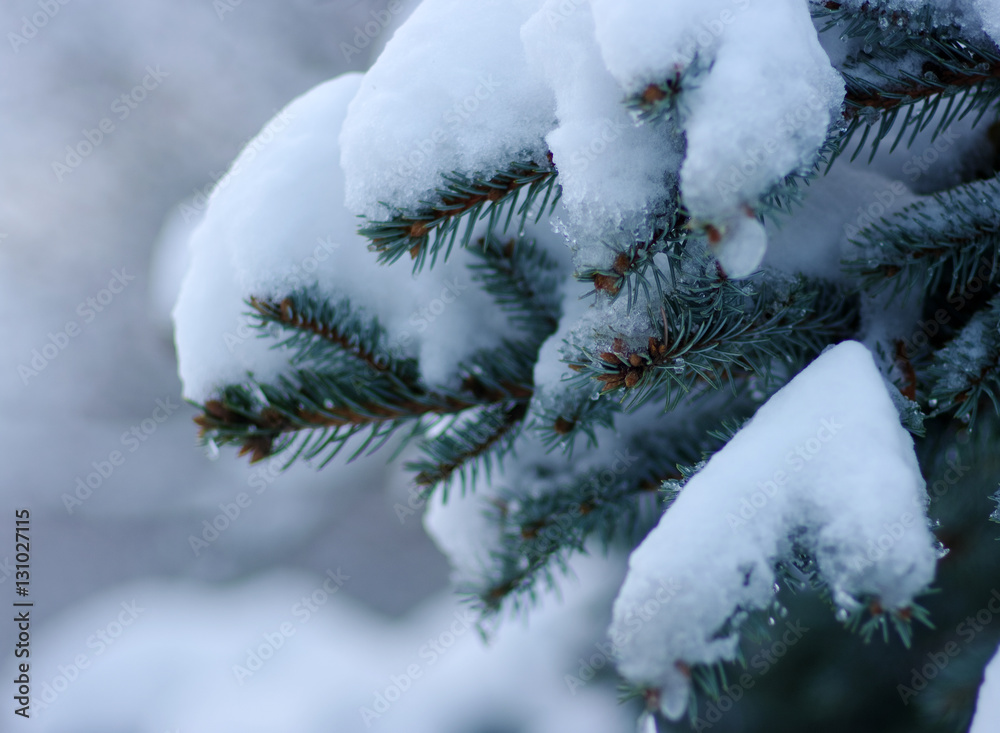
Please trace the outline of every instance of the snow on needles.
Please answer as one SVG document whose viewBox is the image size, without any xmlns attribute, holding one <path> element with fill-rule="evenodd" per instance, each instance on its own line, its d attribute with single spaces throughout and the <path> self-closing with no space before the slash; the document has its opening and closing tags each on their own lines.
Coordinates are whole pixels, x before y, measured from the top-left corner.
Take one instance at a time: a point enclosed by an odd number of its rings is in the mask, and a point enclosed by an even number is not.
<svg viewBox="0 0 1000 733">
<path fill-rule="evenodd" d="M 828 350 L 761 407 L 754 418 L 688 482 L 673 505 L 630 558 L 629 572 L 616 601 L 610 635 L 619 651 L 619 670 L 632 682 L 660 689 L 662 713 L 677 720 L 688 705 L 690 679 L 684 666 L 734 660 L 738 642 L 739 612 L 765 608 L 774 600 L 775 562 L 790 558 L 793 538 L 811 553 L 838 606 L 853 611 L 862 596 L 875 596 L 887 611 L 903 608 L 932 581 L 937 557 L 925 513 L 925 488 L 909 434 L 903 428 L 870 352 L 858 342 L 846 342 Z M 638 610 L 665 590 L 669 597 L 669 611 L 638 623 Z"/>
<path fill-rule="evenodd" d="M 418 358 L 423 378 L 432 385 L 447 382 L 460 361 L 478 349 L 496 345 L 509 332 L 506 317 L 487 293 L 473 283 L 468 267 L 473 256 L 463 251 L 417 278 L 406 263 L 382 267 L 357 231 L 357 219 L 342 206 L 344 187 L 337 133 L 362 78 L 359 74 L 348 74 L 314 88 L 281 111 L 245 149 L 213 190 L 204 218 L 190 239 L 192 261 L 174 311 L 178 356 L 185 397 L 199 402 L 209 398 L 218 387 L 244 381 L 251 372 L 259 382 L 290 373 L 289 351 L 271 348 L 277 340 L 259 338 L 247 315 L 249 297 L 282 298 L 297 288 L 316 287 L 329 299 L 348 297 L 359 314 L 378 319 L 387 335 L 386 351 L 398 355 Z"/>
<path fill-rule="evenodd" d="M 545 161 L 544 136 L 554 124 L 554 102 L 551 94 L 528 68 L 519 29 L 539 4 L 538 0 L 424 0 L 396 33 L 367 74 L 351 106 L 341 134 L 343 168 L 347 178 L 346 203 L 351 210 L 374 219 L 385 219 L 393 209 L 411 210 L 427 199 L 442 185 L 441 175 L 459 171 L 490 176 L 516 160 L 529 157 Z"/>
<path fill-rule="evenodd" d="M 811 166 L 841 108 L 845 85 L 821 47 L 805 0 L 713 0 L 695 3 L 651 3 L 645 0 L 592 0 L 597 24 L 597 36 L 607 65 L 626 92 L 637 93 L 650 84 L 665 85 L 679 77 L 681 123 L 688 147 L 680 175 L 684 203 L 695 218 L 712 224 L 727 242 L 718 255 L 730 276 L 745 276 L 757 268 L 764 253 L 764 233 L 758 224 L 741 211 L 752 207 L 783 177 Z"/>
<path fill-rule="evenodd" d="M 523 27 L 522 34 L 530 63 L 540 69 L 556 95 L 558 126 L 546 138 L 559 174 L 563 204 L 568 211 L 569 233 L 578 247 L 582 242 L 590 245 L 578 259 L 581 265 L 595 266 L 610 251 L 600 243 L 642 241 L 650 233 L 637 231 L 652 215 L 663 214 L 672 188 L 676 187 L 676 172 L 681 160 L 681 143 L 661 127 L 635 125 L 621 99 L 622 93 L 604 66 L 594 35 L 594 20 L 585 4 L 567 13 L 565 0 L 549 0 Z"/>
<path fill-rule="evenodd" d="M 718 254 L 731 277 L 750 275 L 762 259 L 767 237 L 752 211 L 782 178 L 811 166 L 841 108 L 845 86 L 820 45 L 805 0 L 709 0 L 697 3 L 675 0 L 425 0 L 396 34 L 367 75 L 351 106 L 342 134 L 342 161 L 347 181 L 346 205 L 355 213 L 379 220 L 431 200 L 447 174 L 491 175 L 518 159 L 542 160 L 549 151 L 560 176 L 567 219 L 562 223 L 574 249 L 598 247 L 615 236 L 634 235 L 650 215 L 668 214 L 678 183 L 688 212 L 723 235 Z M 668 84 L 680 74 L 680 124 L 636 123 L 622 100 L 652 84 Z"/>
</svg>

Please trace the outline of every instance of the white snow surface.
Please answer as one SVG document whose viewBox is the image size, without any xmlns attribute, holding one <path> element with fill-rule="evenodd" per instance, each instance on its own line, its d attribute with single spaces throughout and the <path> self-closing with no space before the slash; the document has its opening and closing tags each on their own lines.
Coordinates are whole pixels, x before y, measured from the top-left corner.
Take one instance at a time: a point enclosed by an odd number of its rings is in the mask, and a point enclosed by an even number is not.
<svg viewBox="0 0 1000 733">
<path fill-rule="evenodd" d="M 174 311 L 178 356 L 185 397 L 198 401 L 206 399 L 221 385 L 243 382 L 249 372 L 262 382 L 288 371 L 289 352 L 269 348 L 277 341 L 257 338 L 257 332 L 249 329 L 245 300 L 251 296 L 281 298 L 297 287 L 315 286 L 332 301 L 347 295 L 364 314 L 377 317 L 388 333 L 387 349 L 397 355 L 418 357 L 424 379 L 431 384 L 448 382 L 457 364 L 477 349 L 497 344 L 508 331 L 507 319 L 487 294 L 473 284 L 467 265 L 472 256 L 463 251 L 416 278 L 406 261 L 383 267 L 367 248 L 367 240 L 356 233 L 358 220 L 342 206 L 344 186 L 337 132 L 362 79 L 359 74 L 348 74 L 316 87 L 284 108 L 244 150 L 212 192 L 204 218 L 190 239 L 191 264 Z"/>
<path fill-rule="evenodd" d="M 661 688 L 661 710 L 670 719 L 678 719 L 686 709 L 690 680 L 677 665 L 733 660 L 738 640 L 737 630 L 723 637 L 715 636 L 738 612 L 765 608 L 774 600 L 775 562 L 789 555 L 792 534 L 814 554 L 821 575 L 841 608 L 854 609 L 860 596 L 871 593 L 889 610 L 905 607 L 933 578 L 937 558 L 925 513 L 926 491 L 909 434 L 904 430 L 870 352 L 858 342 L 846 342 L 829 349 L 760 408 L 754 418 L 691 479 L 651 533 L 631 555 L 628 575 L 616 601 L 609 635 L 619 650 L 619 670 L 632 682 Z M 667 611 L 637 624 L 637 610 L 653 599 L 663 603 L 666 589 Z"/>
<path fill-rule="evenodd" d="M 975 0 L 974 6 L 980 15 L 983 25 L 984 30 L 994 42 L 1000 43 L 1000 5 L 994 0 Z"/>
<path fill-rule="evenodd" d="M 622 562 L 585 558 L 573 565 L 583 582 L 568 584 L 563 602 L 549 597 L 532 615 L 531 624 L 506 623 L 487 647 L 475 629 L 476 616 L 449 593 L 434 597 L 395 622 L 357 603 L 345 593 L 358 580 L 350 566 L 333 563 L 328 574 L 274 573 L 231 585 L 155 580 L 116 586 L 96 595 L 71 616 L 50 620 L 44 627 L 45 638 L 53 641 L 32 654 L 32 731 L 70 733 L 97 731 L 273 732 L 414 733 L 485 730 L 491 725 L 527 733 L 561 733 L 567 729 L 589 733 L 627 730 L 632 712 L 618 703 L 612 686 L 595 681 L 571 693 L 563 679 L 580 655 L 589 656 Z M 106 634 L 109 623 L 122 629 L 116 637 Z M 15 675 L 12 657 L 4 674 Z"/>
<path fill-rule="evenodd" d="M 556 95 L 558 127 L 546 137 L 562 186 L 562 203 L 568 213 L 568 233 L 575 243 L 591 243 L 597 251 L 596 257 L 606 256 L 607 249 L 598 242 L 624 236 L 634 242 L 632 231 L 647 225 L 650 214 L 663 214 L 681 160 L 680 143 L 660 127 L 635 125 L 622 101 L 622 93 L 605 67 L 594 34 L 594 20 L 586 4 L 580 4 L 568 13 L 566 0 L 549 0 L 524 26 L 521 33 L 531 65 L 541 72 Z M 587 255 L 582 256 L 582 264 L 589 264 Z"/>
<path fill-rule="evenodd" d="M 975 715 L 968 733 L 996 733 L 1000 728 L 1000 648 L 986 668 L 984 680 L 979 691 Z"/>
<path fill-rule="evenodd" d="M 554 126 L 554 101 L 550 90 L 529 70 L 520 38 L 520 27 L 539 5 L 539 0 L 424 0 L 397 32 L 366 75 L 351 106 L 341 134 L 342 162 L 347 181 L 346 202 L 352 212 L 380 220 L 390 213 L 381 202 L 406 210 L 416 207 L 442 184 L 441 175 L 459 171 L 489 175 L 528 155 L 544 161 L 544 135 Z"/>
<path fill-rule="evenodd" d="M 674 2 L 651 3 L 645 0 L 592 0 L 597 24 L 597 35 L 605 62 L 623 88 L 633 93 L 652 83 L 661 83 L 690 68 L 707 69 L 681 97 L 683 124 L 688 146 L 680 180 L 686 204 L 696 218 L 725 219 L 742 205 L 752 204 L 779 179 L 811 163 L 841 107 L 844 85 L 820 45 L 805 0 Z"/>
</svg>

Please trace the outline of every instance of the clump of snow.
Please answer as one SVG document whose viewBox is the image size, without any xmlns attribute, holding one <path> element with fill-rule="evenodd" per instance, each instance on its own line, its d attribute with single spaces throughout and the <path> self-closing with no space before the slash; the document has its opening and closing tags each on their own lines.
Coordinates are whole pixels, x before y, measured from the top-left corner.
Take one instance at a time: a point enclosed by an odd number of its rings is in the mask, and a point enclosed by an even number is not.
<svg viewBox="0 0 1000 733">
<path fill-rule="evenodd" d="M 805 1 L 799 0 L 777 0 L 749 5 L 737 21 L 725 26 L 710 69 L 684 96 L 687 153 L 681 173 L 681 187 L 687 205 L 695 217 L 714 219 L 758 199 L 781 178 L 811 165 L 840 109 L 844 94 L 844 84 L 819 44 Z"/>
<path fill-rule="evenodd" d="M 764 226 L 751 214 L 736 215 L 719 230 L 721 237 L 711 248 L 724 272 L 730 277 L 737 279 L 747 277 L 755 272 L 763 260 L 767 249 L 767 236 Z"/>
<path fill-rule="evenodd" d="M 685 204 L 694 218 L 732 232 L 718 254 L 730 264 L 725 269 L 733 278 L 748 275 L 757 267 L 766 241 L 762 229 L 747 222 L 738 226 L 740 208 L 754 205 L 783 177 L 809 168 L 839 114 L 844 94 L 844 83 L 820 45 L 805 0 L 776 0 L 764 3 L 745 0 L 717 0 L 695 3 L 650 3 L 639 0 L 593 0 L 597 37 L 606 64 L 625 91 L 635 94 L 649 85 L 681 78 L 680 108 L 687 149 L 679 180 Z"/>
<path fill-rule="evenodd" d="M 774 600 L 775 562 L 790 556 L 792 535 L 814 554 L 821 577 L 830 587 L 837 605 L 854 610 L 860 597 L 871 593 L 889 610 L 905 607 L 933 578 L 936 556 L 925 514 L 926 494 L 911 438 L 903 428 L 870 352 L 857 342 L 846 342 L 827 351 L 762 406 L 755 417 L 691 479 L 656 527 L 630 557 L 630 571 L 616 601 L 610 635 L 620 650 L 619 670 L 634 683 L 660 688 L 663 714 L 677 720 L 686 708 L 690 683 L 683 666 L 735 659 L 738 630 L 720 635 L 740 610 L 764 609 Z M 668 615 L 661 614 L 635 628 L 635 611 L 665 587 L 675 589 Z M 887 532 L 892 542 L 878 561 L 871 561 L 865 551 L 873 541 L 884 547 Z"/>
<path fill-rule="evenodd" d="M 562 202 L 568 213 L 569 234 L 575 245 L 591 243 L 596 252 L 578 257 L 578 264 L 592 265 L 609 251 L 599 243 L 620 236 L 634 242 L 632 231 L 648 225 L 649 216 L 665 213 L 681 158 L 679 141 L 664 129 L 635 125 L 622 101 L 622 93 L 604 64 L 594 34 L 594 21 L 588 6 L 580 5 L 567 12 L 564 0 L 548 0 L 521 30 L 530 63 L 542 73 L 556 95 L 558 127 L 546 136 L 562 188 Z"/>
<path fill-rule="evenodd" d="M 341 132 L 342 162 L 347 181 L 346 202 L 351 212 L 384 220 L 391 211 L 381 204 L 405 210 L 415 208 L 443 183 L 441 176 L 457 171 L 488 176 L 527 156 L 541 162 L 545 159 L 544 135 L 554 126 L 554 104 L 550 90 L 530 73 L 520 39 L 520 27 L 537 7 L 539 0 L 424 0 L 396 33 L 363 80 Z"/>
<path fill-rule="evenodd" d="M 202 222 L 190 237 L 191 264 L 174 311 L 178 357 L 186 397 L 201 402 L 222 385 L 242 382 L 251 372 L 259 382 L 289 372 L 289 352 L 271 349 L 274 339 L 259 339 L 249 324 L 247 300 L 250 296 L 280 298 L 297 288 L 314 286 L 333 302 L 347 296 L 360 313 L 377 318 L 387 331 L 386 349 L 396 356 L 418 357 L 424 379 L 434 385 L 451 380 L 458 363 L 478 349 L 495 346 L 510 332 L 507 319 L 488 294 L 474 284 L 468 268 L 473 256 L 463 251 L 416 279 L 405 262 L 395 267 L 382 266 L 357 231 L 357 219 L 342 206 L 344 187 L 337 133 L 361 81 L 360 74 L 348 74 L 314 88 L 281 111 L 243 151 L 212 193 Z"/>
<path fill-rule="evenodd" d="M 1000 6 L 993 0 L 975 0 L 975 7 L 981 17 L 984 30 L 995 43 L 1000 43 Z"/>
<path fill-rule="evenodd" d="M 968 733 L 994 733 L 1000 729 L 1000 651 L 999 649 L 985 670 L 985 677 L 979 692 L 975 715 Z"/>
</svg>

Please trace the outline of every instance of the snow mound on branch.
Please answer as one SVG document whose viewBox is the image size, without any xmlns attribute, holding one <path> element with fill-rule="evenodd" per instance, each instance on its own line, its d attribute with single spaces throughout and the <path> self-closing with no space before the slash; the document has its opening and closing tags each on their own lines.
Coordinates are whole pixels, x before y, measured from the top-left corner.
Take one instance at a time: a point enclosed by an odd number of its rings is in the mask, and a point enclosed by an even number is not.
<svg viewBox="0 0 1000 733">
<path fill-rule="evenodd" d="M 994 733 L 1000 729 L 1000 651 L 999 649 L 985 670 L 985 677 L 979 692 L 975 716 L 968 733 Z"/>
<path fill-rule="evenodd" d="M 570 214 L 570 238 L 579 239 L 585 234 L 599 255 L 606 257 L 609 250 L 598 242 L 610 240 L 618 231 L 629 242 L 637 240 L 632 231 L 640 229 L 651 214 L 663 214 L 681 161 L 680 142 L 661 128 L 634 125 L 613 78 L 605 68 L 594 35 L 594 21 L 588 7 L 582 6 L 567 14 L 565 0 L 549 0 L 523 27 L 522 35 L 531 65 L 539 69 L 555 93 L 559 126 L 546 137 L 562 186 L 562 203 Z"/>
<path fill-rule="evenodd" d="M 377 220 L 387 218 L 390 212 L 382 203 L 405 210 L 414 209 L 442 184 L 441 175 L 457 171 L 490 175 L 527 156 L 545 161 L 544 135 L 554 126 L 554 105 L 550 91 L 529 72 L 519 34 L 521 26 L 539 4 L 537 0 L 424 0 L 396 33 L 367 74 L 350 108 L 341 135 L 343 168 L 347 177 L 346 202 L 350 210 Z"/>
<path fill-rule="evenodd" d="M 732 231 L 734 245 L 722 250 L 735 278 L 750 274 L 761 261 L 763 230 L 741 224 L 740 210 L 752 206 L 785 176 L 808 168 L 814 161 L 832 123 L 839 115 L 845 87 L 819 42 L 805 0 L 710 0 L 694 3 L 635 0 L 592 0 L 598 41 L 607 67 L 625 91 L 636 95 L 651 84 L 664 85 L 681 76 L 680 117 L 688 148 L 680 174 L 681 190 L 687 208 L 695 218 Z"/>
<path fill-rule="evenodd" d="M 937 557 L 925 515 L 926 493 L 910 436 L 903 428 L 870 352 L 858 342 L 847 342 L 828 350 L 760 408 L 755 416 L 687 485 L 653 530 L 631 556 L 629 573 L 616 601 L 610 635 L 619 651 L 619 670 L 634 683 L 660 688 L 662 713 L 677 720 L 686 708 L 691 682 L 683 666 L 735 659 L 738 641 L 736 612 L 765 608 L 774 600 L 775 562 L 789 557 L 793 537 L 812 554 L 839 607 L 853 611 L 862 595 L 876 596 L 887 610 L 903 608 L 932 581 Z M 669 589 L 669 611 L 635 626 L 638 611 L 664 589 Z M 730 621 L 734 630 L 720 635 Z"/>
<path fill-rule="evenodd" d="M 463 250 L 416 279 L 407 265 L 382 266 L 357 231 L 357 220 L 342 204 L 344 187 L 337 133 L 362 80 L 360 74 L 348 74 L 315 87 L 282 110 L 242 152 L 212 192 L 203 220 L 190 238 L 191 264 L 173 314 L 179 362 L 185 397 L 201 402 L 223 385 L 242 382 L 250 372 L 261 382 L 289 372 L 289 351 L 271 348 L 277 340 L 257 338 L 245 301 L 251 296 L 281 298 L 296 288 L 316 286 L 321 294 L 334 301 L 346 296 L 360 312 L 379 319 L 388 334 L 387 349 L 395 355 L 418 357 L 424 379 L 433 385 L 448 382 L 458 363 L 478 349 L 496 345 L 509 332 L 506 317 L 484 291 L 474 285 L 467 267 L 473 256 Z"/>
</svg>

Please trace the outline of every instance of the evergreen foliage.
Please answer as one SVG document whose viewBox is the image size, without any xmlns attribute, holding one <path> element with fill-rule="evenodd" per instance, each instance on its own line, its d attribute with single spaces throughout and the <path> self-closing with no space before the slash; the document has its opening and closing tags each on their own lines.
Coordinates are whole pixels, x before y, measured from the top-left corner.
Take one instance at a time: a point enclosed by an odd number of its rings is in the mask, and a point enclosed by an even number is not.
<svg viewBox="0 0 1000 733">
<path fill-rule="evenodd" d="M 928 656 L 962 635 L 962 620 L 985 605 L 996 583 L 997 535 L 989 502 L 1000 476 L 1000 193 L 993 168 L 972 160 L 965 179 L 946 190 L 930 191 L 896 213 L 850 233 L 855 249 L 837 281 L 764 270 L 742 280 L 729 278 L 711 255 L 716 232 L 692 225 L 679 194 L 650 226 L 650 238 L 612 251 L 611 268 L 578 268 L 575 277 L 594 283 L 589 298 L 617 305 L 645 324 L 641 336 L 621 337 L 615 324 L 600 324 L 568 335 L 562 353 L 571 375 L 557 395 L 541 400 L 533 379 L 539 351 L 561 324 L 555 262 L 523 232 L 525 223 L 550 212 L 559 198 L 559 175 L 552 162 L 525 159 L 492 176 L 454 170 L 418 210 L 402 211 L 385 201 L 392 217 L 360 226 L 374 253 L 388 267 L 408 253 L 416 271 L 433 267 L 457 246 L 476 254 L 471 276 L 517 323 L 521 338 L 481 352 L 460 366 L 461 387 L 450 390 L 424 385 L 415 361 L 393 352 L 384 328 L 344 299 L 331 303 L 309 288 L 248 302 L 263 337 L 288 351 L 293 374 L 272 384 L 248 380 L 228 386 L 204 406 L 198 421 L 205 440 L 235 444 L 255 462 L 272 456 L 329 460 L 350 441 L 355 456 L 372 452 L 401 430 L 399 445 L 416 442 L 422 456 L 410 464 L 416 485 L 427 497 L 458 483 L 467 491 L 481 475 L 499 490 L 489 522 L 495 530 L 481 580 L 461 587 L 485 617 L 528 606 L 541 591 L 557 587 L 572 555 L 601 548 L 633 548 L 701 466 L 765 400 L 830 345 L 858 336 L 871 309 L 898 308 L 911 316 L 914 338 L 879 342 L 885 375 L 896 389 L 902 419 L 914 434 L 943 553 L 936 590 L 903 612 L 887 612 L 874 597 L 849 618 L 828 619 L 829 591 L 818 582 L 809 557 L 780 568 L 782 609 L 815 630 L 761 674 L 752 661 L 773 645 L 774 618 L 758 617 L 758 635 L 743 630 L 742 664 L 689 669 L 699 699 L 689 710 L 695 728 L 751 674 L 754 699 L 719 730 L 959 731 L 969 720 L 982 668 L 1000 637 L 1000 622 L 972 634 L 966 655 L 918 690 L 914 687 Z M 795 191 L 827 173 L 839 156 L 872 161 L 883 144 L 906 148 L 926 129 L 933 139 L 958 121 L 972 119 L 979 130 L 995 122 L 1000 91 L 1000 49 L 954 24 L 940 25 L 929 11 L 909 13 L 887 3 L 812 2 L 813 15 L 823 32 L 853 40 L 857 49 L 839 68 L 847 87 L 844 111 L 810 169 L 774 183 L 773 193 L 752 205 L 753 215 L 781 217 L 795 206 Z M 685 91 L 697 83 L 703 65 L 697 63 L 623 101 L 642 125 L 670 126 L 683 112 Z M 577 471 L 573 452 L 616 436 L 639 458 L 622 469 Z M 520 435 L 548 448 L 545 459 L 519 466 L 518 476 L 532 475 L 531 491 L 506 483 L 503 467 L 521 460 L 513 448 Z M 837 705 L 815 691 L 821 682 L 840 690 Z M 648 705 L 655 690 L 633 689 Z"/>
</svg>

